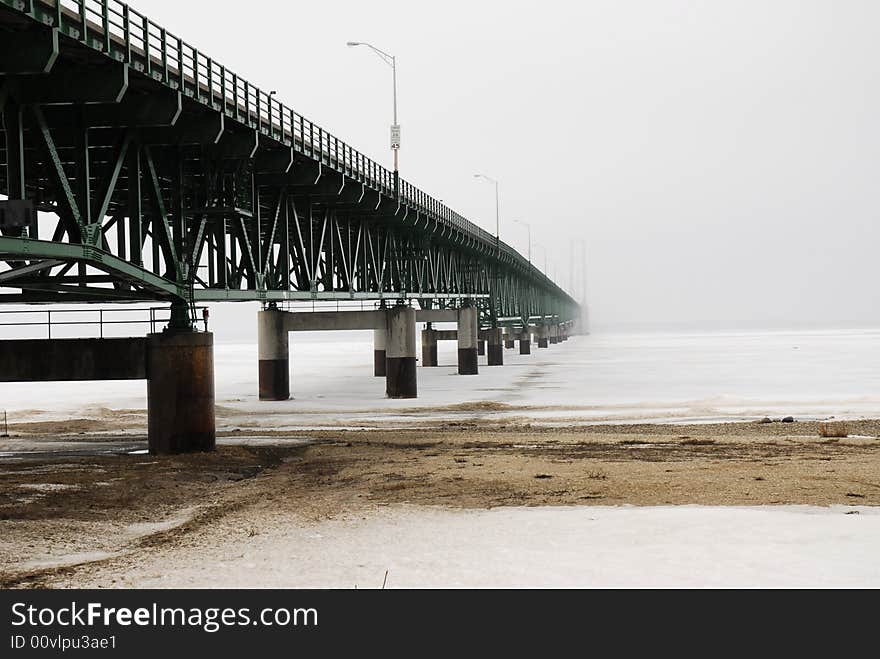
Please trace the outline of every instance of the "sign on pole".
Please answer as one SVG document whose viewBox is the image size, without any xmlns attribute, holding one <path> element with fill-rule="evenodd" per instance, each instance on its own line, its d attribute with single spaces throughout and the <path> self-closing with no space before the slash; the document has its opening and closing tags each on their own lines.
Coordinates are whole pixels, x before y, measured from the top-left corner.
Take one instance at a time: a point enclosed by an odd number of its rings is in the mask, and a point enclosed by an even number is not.
<svg viewBox="0 0 880 659">
<path fill-rule="evenodd" d="M 391 125 L 391 147 L 394 151 L 400 149 L 401 139 L 401 127 L 398 125 Z"/>
</svg>

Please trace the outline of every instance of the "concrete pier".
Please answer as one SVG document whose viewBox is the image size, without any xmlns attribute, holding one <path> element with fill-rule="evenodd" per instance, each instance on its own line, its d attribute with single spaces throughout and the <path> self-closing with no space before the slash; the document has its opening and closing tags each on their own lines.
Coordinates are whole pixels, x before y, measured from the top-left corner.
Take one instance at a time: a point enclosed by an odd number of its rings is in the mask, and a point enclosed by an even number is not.
<svg viewBox="0 0 880 659">
<path fill-rule="evenodd" d="M 544 349 L 548 348 L 549 342 L 549 331 L 547 326 L 543 325 L 540 325 L 535 328 L 537 338 L 538 348 Z"/>
<path fill-rule="evenodd" d="M 430 327 L 422 331 L 422 367 L 438 367 L 438 332 Z"/>
<path fill-rule="evenodd" d="M 462 307 L 458 312 L 458 371 L 460 375 L 478 375 L 478 313 L 476 307 Z"/>
<path fill-rule="evenodd" d="M 149 335 L 147 342 L 148 410 L 148 444 L 152 455 L 174 454 L 213 450 L 215 446 L 215 394 L 213 348 L 213 335 L 209 333 L 181 331 Z"/>
<path fill-rule="evenodd" d="M 504 349 L 515 349 L 515 335 L 510 332 L 504 332 Z"/>
<path fill-rule="evenodd" d="M 478 338 L 477 342 L 478 356 L 486 356 L 486 343 L 485 339 Z"/>
<path fill-rule="evenodd" d="M 290 396 L 290 375 L 288 330 L 286 326 L 285 313 L 274 309 L 258 312 L 259 395 L 260 400 L 269 401 L 289 400 Z"/>
<path fill-rule="evenodd" d="M 524 333 L 520 334 L 519 343 L 519 351 L 520 355 L 531 355 L 531 334 L 527 332 Z"/>
<path fill-rule="evenodd" d="M 550 344 L 554 344 L 554 345 L 559 343 L 559 338 L 558 333 L 559 329 L 558 325 L 554 324 L 548 327 L 549 336 L 549 340 Z"/>
<path fill-rule="evenodd" d="M 386 377 L 386 352 L 387 330 L 383 329 L 374 329 L 374 377 Z"/>
<path fill-rule="evenodd" d="M 386 368 L 387 372 L 386 391 L 388 397 L 396 399 L 417 398 L 416 343 L 416 313 L 414 309 L 407 307 L 395 307 L 387 311 L 387 323 L 388 329 L 386 345 Z"/>
<path fill-rule="evenodd" d="M 496 328 L 488 331 L 488 366 L 503 366 L 504 360 L 503 328 Z"/>
</svg>

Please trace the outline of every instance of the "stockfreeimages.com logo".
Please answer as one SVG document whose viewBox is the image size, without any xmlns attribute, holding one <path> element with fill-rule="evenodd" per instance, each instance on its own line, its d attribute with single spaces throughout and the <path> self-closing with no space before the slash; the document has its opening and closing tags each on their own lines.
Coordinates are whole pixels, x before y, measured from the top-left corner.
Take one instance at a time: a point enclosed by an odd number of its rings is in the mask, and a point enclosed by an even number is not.
<svg viewBox="0 0 880 659">
<path fill-rule="evenodd" d="M 255 613 L 249 608 L 237 608 L 161 607 L 154 603 L 149 607 L 130 608 L 126 607 L 106 607 L 100 603 L 93 602 L 83 605 L 73 602 L 67 607 L 38 607 L 19 602 L 12 605 L 12 626 L 17 627 L 112 628 L 116 626 L 198 628 L 208 633 L 214 633 L 225 627 L 261 626 L 268 627 L 318 627 L 318 611 L 313 608 L 264 608 Z"/>
</svg>

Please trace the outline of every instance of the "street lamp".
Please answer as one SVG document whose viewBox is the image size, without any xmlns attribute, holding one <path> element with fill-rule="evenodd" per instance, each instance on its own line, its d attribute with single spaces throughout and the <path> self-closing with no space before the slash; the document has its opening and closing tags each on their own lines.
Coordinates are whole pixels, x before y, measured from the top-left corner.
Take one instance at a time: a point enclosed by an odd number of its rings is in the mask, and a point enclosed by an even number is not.
<svg viewBox="0 0 880 659">
<path fill-rule="evenodd" d="M 495 188 L 496 204 L 496 236 L 498 243 L 498 248 L 500 253 L 500 185 L 498 180 L 482 174 L 475 174 L 474 178 L 481 180 L 488 183 L 494 184 Z"/>
<path fill-rule="evenodd" d="M 528 259 L 531 267 L 532 261 L 532 249 L 531 230 L 531 226 L 529 223 L 519 220 L 513 220 L 514 223 L 522 225 L 526 227 L 528 232 Z"/>
<path fill-rule="evenodd" d="M 393 124 L 391 128 L 391 147 L 393 152 L 394 160 L 395 192 L 398 192 L 399 170 L 399 153 L 401 137 L 401 132 L 398 120 L 397 97 L 397 80 L 396 57 L 366 42 L 361 42 L 349 41 L 346 46 L 350 47 L 365 46 L 369 48 L 374 52 L 387 64 L 392 67 L 393 75 Z"/>
</svg>

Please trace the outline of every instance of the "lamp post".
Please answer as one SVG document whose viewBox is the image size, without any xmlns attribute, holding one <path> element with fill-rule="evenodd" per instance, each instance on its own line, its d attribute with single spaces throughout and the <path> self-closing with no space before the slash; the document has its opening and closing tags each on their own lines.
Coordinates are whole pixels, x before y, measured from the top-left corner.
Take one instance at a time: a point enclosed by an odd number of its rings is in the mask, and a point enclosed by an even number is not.
<svg viewBox="0 0 880 659">
<path fill-rule="evenodd" d="M 491 303 L 491 315 L 493 328 L 497 327 L 498 317 L 498 308 L 500 305 L 500 300 L 498 297 L 499 289 L 501 248 L 500 245 L 500 186 L 499 181 L 491 177 L 479 173 L 474 175 L 475 178 L 495 185 L 496 211 L 496 247 L 497 257 L 493 268 L 494 272 L 492 279 L 492 290 L 490 291 Z"/>
<path fill-rule="evenodd" d="M 500 184 L 498 180 L 483 174 L 475 174 L 473 178 L 489 183 L 494 184 L 495 188 L 496 204 L 496 238 L 498 242 L 498 246 L 500 251 Z"/>
<path fill-rule="evenodd" d="M 391 127 L 391 148 L 393 153 L 394 169 L 394 181 L 395 195 L 399 195 L 399 154 L 401 138 L 401 133 L 400 126 L 398 122 L 397 91 L 397 80 L 396 57 L 366 42 L 361 42 L 349 41 L 346 46 L 350 47 L 365 46 L 369 48 L 374 52 L 387 64 L 392 67 L 393 77 L 393 123 Z"/>
</svg>

